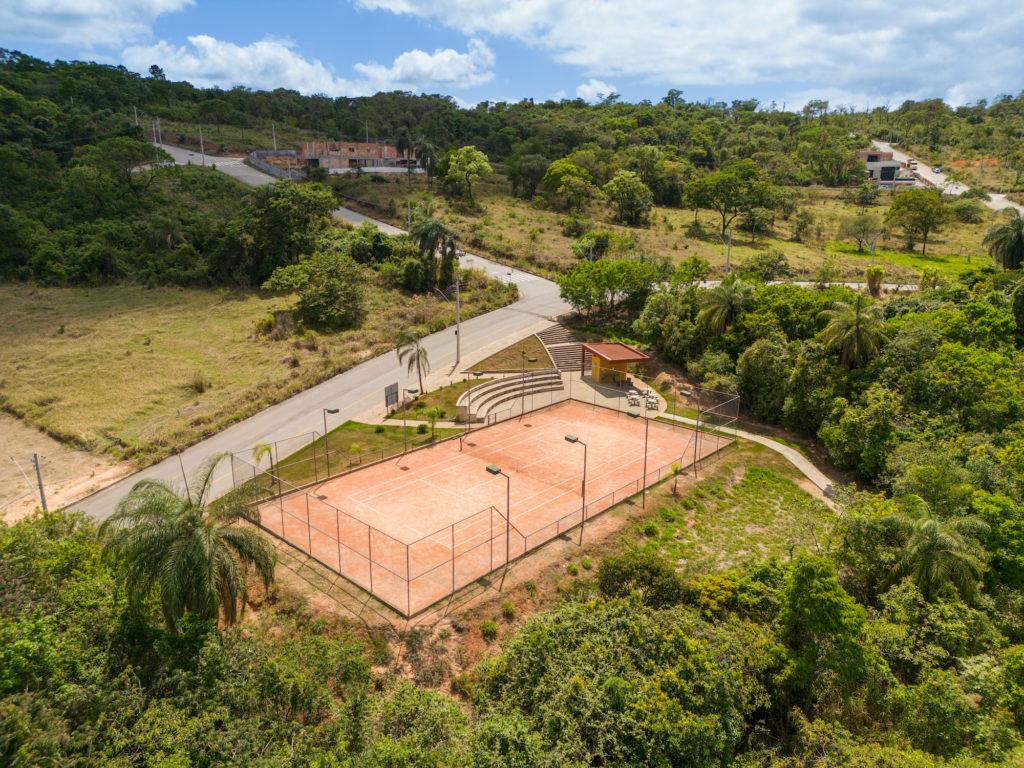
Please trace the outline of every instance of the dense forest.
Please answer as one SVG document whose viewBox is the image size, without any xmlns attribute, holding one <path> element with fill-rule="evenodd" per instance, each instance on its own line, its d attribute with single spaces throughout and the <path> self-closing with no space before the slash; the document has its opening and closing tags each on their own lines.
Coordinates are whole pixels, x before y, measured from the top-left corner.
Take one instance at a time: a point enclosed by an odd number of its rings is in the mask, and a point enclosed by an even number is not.
<svg viewBox="0 0 1024 768">
<path fill-rule="evenodd" d="M 509 602 L 478 626 L 455 619 L 452 632 L 495 644 L 458 676 L 433 649 L 449 637 L 406 627 L 392 636 L 315 608 L 285 587 L 269 586 L 272 557 L 230 523 L 253 518 L 238 498 L 212 502 L 144 487 L 123 520 L 164 505 L 167 525 L 151 514 L 145 536 L 63 512 L 39 513 L 0 531 L 0 764 L 16 766 L 599 766 L 953 768 L 1020 765 L 1024 753 L 1024 239 L 1008 223 L 985 238 L 998 263 L 951 276 L 926 271 L 914 293 L 893 295 L 870 270 L 867 288 L 789 285 L 786 261 L 768 251 L 708 288 L 709 262 L 694 255 L 667 261 L 615 253 L 615 238 L 583 240 L 559 284 L 588 330 L 641 344 L 688 383 L 740 394 L 751 429 L 785 427 L 801 446 L 817 441 L 852 481 L 836 488 L 833 524 L 809 545 L 767 558 L 751 551 L 724 570 L 701 570 L 653 548 L 626 547 L 577 572 L 528 617 Z M 135 123 L 133 108 L 183 124 L 205 121 L 254 126 L 273 120 L 334 138 L 364 131 L 433 147 L 450 195 L 473 199 L 472 179 L 500 163 L 518 195 L 546 189 L 569 213 L 584 185 L 600 185 L 625 222 L 645 190 L 662 205 L 705 208 L 723 188 L 741 189 L 746 210 L 786 206 L 779 189 L 814 184 L 860 190 L 852 151 L 876 136 L 962 157 L 987 154 L 1020 171 L 1021 96 L 955 109 L 934 100 L 863 114 L 812 103 L 798 113 L 746 102 L 695 105 L 672 91 L 658 104 L 558 102 L 481 105 L 465 111 L 446 98 L 397 93 L 354 99 L 199 89 L 96 64 L 45 62 L 5 51 L 0 68 L 0 276 L 64 285 L 110 282 L 256 286 L 297 294 L 296 312 L 310 324 L 341 327 L 356 322 L 365 278 L 411 293 L 445 286 L 455 270 L 455 239 L 423 201 L 411 235 L 387 239 L 369 227 L 349 232 L 329 222 L 334 196 L 320 184 L 276 184 L 253 192 L 199 168 L 137 168 L 161 158 Z M 247 590 L 234 568 L 191 553 L 160 573 L 147 573 L 141 553 L 219 537 L 256 570 L 247 598 L 256 616 L 240 621 Z M 720 492 L 697 486 L 647 513 L 663 524 Z M 231 573 L 220 592 L 193 575 L 216 571 Z M 921 208 L 943 216 L 948 204 L 926 191 Z M 909 236 L 921 237 L 922 224 L 905 224 Z"/>
</svg>

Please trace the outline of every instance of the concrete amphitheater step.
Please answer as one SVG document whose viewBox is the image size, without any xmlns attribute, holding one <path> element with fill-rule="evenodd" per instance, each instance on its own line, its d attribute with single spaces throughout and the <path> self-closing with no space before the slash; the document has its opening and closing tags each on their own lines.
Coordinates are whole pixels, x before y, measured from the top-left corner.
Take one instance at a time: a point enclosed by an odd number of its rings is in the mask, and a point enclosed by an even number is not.
<svg viewBox="0 0 1024 768">
<path fill-rule="evenodd" d="M 578 343 L 553 346 L 546 347 L 546 348 L 556 367 L 560 370 L 564 371 L 569 370 L 573 371 L 580 370 L 581 366 L 581 359 L 582 345 Z M 589 368 L 591 363 L 591 356 L 588 351 L 583 357 L 583 368 Z"/>
<path fill-rule="evenodd" d="M 573 332 L 564 326 L 557 324 L 549 327 L 541 331 L 536 334 L 546 346 L 556 345 L 561 344 L 574 343 L 578 341 Z"/>
<path fill-rule="evenodd" d="M 457 420 L 463 421 L 470 419 L 477 421 L 498 403 L 509 399 L 541 392 L 545 392 L 563 388 L 563 383 L 559 371 L 555 369 L 544 369 L 529 372 L 525 374 L 506 377 L 475 387 L 471 391 L 460 396 L 456 405 Z"/>
</svg>

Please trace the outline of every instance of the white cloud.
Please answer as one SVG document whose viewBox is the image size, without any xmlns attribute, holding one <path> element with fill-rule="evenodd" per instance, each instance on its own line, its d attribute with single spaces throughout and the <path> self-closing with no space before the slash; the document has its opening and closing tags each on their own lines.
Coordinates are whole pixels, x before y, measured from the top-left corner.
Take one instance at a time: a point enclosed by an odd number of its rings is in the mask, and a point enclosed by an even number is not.
<svg viewBox="0 0 1024 768">
<path fill-rule="evenodd" d="M 593 77 L 636 77 L 682 87 L 771 83 L 821 85 L 882 100 L 897 93 L 917 97 L 945 97 L 955 103 L 1021 88 L 1019 74 L 1024 67 L 1024 4 L 1017 0 L 903 0 L 895 17 L 890 2 L 865 0 L 855 3 L 831 3 L 824 0 L 783 0 L 759 4 L 744 0 L 490 0 L 352 0 L 359 7 L 435 19 L 466 34 L 500 34 L 551 52 L 558 61 L 577 66 Z"/>
<path fill-rule="evenodd" d="M 602 100 L 614 92 L 616 92 L 615 86 L 593 78 L 587 82 L 579 85 L 576 90 L 577 97 L 589 102 L 596 102 Z"/>
<path fill-rule="evenodd" d="M 5 39 L 32 42 L 67 44 L 90 47 L 94 46 L 119 45 L 149 36 L 154 21 L 161 15 L 179 11 L 193 4 L 194 0 L 3 0 L 0 4 L 0 29 Z"/>
<path fill-rule="evenodd" d="M 319 59 L 308 60 L 299 53 L 291 41 L 270 38 L 242 46 L 205 35 L 188 37 L 189 46 L 176 47 L 164 41 L 148 46 L 133 46 L 124 51 L 122 57 L 126 66 L 137 71 L 145 71 L 152 63 L 161 66 L 169 79 L 186 80 L 200 87 L 241 85 L 259 89 L 287 88 L 307 94 L 320 93 L 332 96 L 363 96 L 390 90 L 430 91 L 471 87 L 489 81 L 493 75 L 489 68 L 494 65 L 494 55 L 483 42 L 473 39 L 469 41 L 467 53 L 460 53 L 451 49 L 439 49 L 431 54 L 418 50 L 401 53 L 389 67 L 375 63 L 356 64 L 354 68 L 360 77 L 352 79 L 339 77 Z"/>
</svg>

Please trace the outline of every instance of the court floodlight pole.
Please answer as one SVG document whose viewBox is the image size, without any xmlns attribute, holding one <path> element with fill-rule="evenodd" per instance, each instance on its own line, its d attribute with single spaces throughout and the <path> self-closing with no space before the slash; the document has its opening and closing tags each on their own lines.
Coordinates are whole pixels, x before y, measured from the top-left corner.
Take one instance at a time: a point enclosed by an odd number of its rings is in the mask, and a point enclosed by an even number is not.
<svg viewBox="0 0 1024 768">
<path fill-rule="evenodd" d="M 510 477 L 501 470 L 501 468 L 495 465 L 488 465 L 485 470 L 492 475 L 500 475 L 506 478 L 506 559 L 505 566 L 507 570 L 509 564 L 510 556 Z"/>
<path fill-rule="evenodd" d="M 327 414 L 337 414 L 340 410 L 336 408 L 324 408 L 323 411 L 324 436 L 327 478 L 330 478 L 329 449 L 327 426 L 327 420 L 326 418 Z"/>
<path fill-rule="evenodd" d="M 583 476 L 581 486 L 582 505 L 581 510 L 581 519 L 579 545 L 582 546 L 583 532 L 583 526 L 585 521 L 586 509 L 586 481 L 587 459 L 587 444 L 582 441 L 575 435 L 567 435 L 563 438 L 569 443 L 582 445 L 584 449 Z"/>
<path fill-rule="evenodd" d="M 649 425 L 650 421 L 644 414 L 645 426 L 645 440 L 644 449 L 643 476 L 640 484 L 641 486 L 640 491 L 642 499 L 642 508 L 645 508 L 646 496 L 646 485 L 648 442 Z M 630 410 L 626 414 L 633 418 L 638 418 L 642 415 L 638 411 Z"/>
<path fill-rule="evenodd" d="M 406 424 L 407 408 L 407 404 L 405 400 L 405 394 L 410 393 L 415 395 L 419 392 L 418 388 L 403 388 L 402 408 L 403 412 L 403 453 L 407 452 L 407 428 Z"/>
</svg>

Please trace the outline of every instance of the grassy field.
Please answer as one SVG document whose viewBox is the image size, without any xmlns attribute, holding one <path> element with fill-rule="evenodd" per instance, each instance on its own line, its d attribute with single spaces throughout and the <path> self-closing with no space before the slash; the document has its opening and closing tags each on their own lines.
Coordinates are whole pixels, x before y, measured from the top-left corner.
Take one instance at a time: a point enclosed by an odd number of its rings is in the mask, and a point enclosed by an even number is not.
<svg viewBox="0 0 1024 768">
<path fill-rule="evenodd" d="M 807 550 L 825 545 L 835 513 L 822 502 L 801 489 L 794 481 L 797 471 L 767 448 L 744 443 L 740 449 L 717 460 L 725 463 L 679 499 L 664 499 L 656 514 L 637 524 L 629 535 L 641 548 L 658 552 L 675 561 L 687 572 L 702 573 L 730 567 L 746 559 L 789 555 L 794 549 Z"/>
<path fill-rule="evenodd" d="M 537 336 L 531 335 L 507 347 L 492 355 L 470 368 L 474 371 L 494 371 L 523 370 L 524 366 L 526 370 L 554 368 L 554 364 L 542 343 Z M 531 357 L 536 358 L 534 362 L 529 362 Z"/>
<path fill-rule="evenodd" d="M 406 325 L 437 329 L 454 323 L 454 311 L 441 297 L 413 296 L 368 285 L 366 320 L 362 328 L 319 336 L 259 336 L 254 329 L 255 321 L 293 305 L 289 297 L 267 297 L 256 293 L 186 289 L 123 287 L 81 288 L 40 288 L 20 284 L 0 286 L 5 321 L 0 327 L 0 406 L 70 445 L 148 463 L 369 358 L 392 349 L 398 330 Z M 463 293 L 464 319 L 506 302 L 508 295 L 488 288 Z"/>
<path fill-rule="evenodd" d="M 410 400 L 390 414 L 387 418 L 401 420 L 405 411 L 405 418 L 411 420 L 425 420 L 424 411 L 433 407 L 439 407 L 441 411 L 440 420 L 454 420 L 457 400 L 463 393 L 472 388 L 493 380 L 488 377 L 474 378 L 470 381 L 460 381 L 443 387 Z"/>
<path fill-rule="evenodd" d="M 350 197 L 345 203 L 404 227 L 406 203 L 432 200 L 435 213 L 457 232 L 467 247 L 519 267 L 554 276 L 576 262 L 570 248 L 575 239 L 561 234 L 566 212 L 510 197 L 508 184 L 499 174 L 474 187 L 478 204 L 472 211 L 462 201 L 451 201 L 426 187 L 425 179 L 416 177 L 410 190 L 405 179 L 373 178 L 368 174 L 360 178 L 350 177 L 334 181 L 337 190 Z M 862 279 L 866 264 L 862 256 L 829 246 L 836 240 L 841 220 L 861 213 L 860 208 L 844 200 L 842 190 L 819 188 L 795 188 L 801 207 L 811 212 L 815 222 L 800 243 L 794 239 L 791 220 L 776 219 L 774 233 L 752 242 L 748 234 L 735 229 L 730 259 L 732 267 L 772 248 L 783 252 L 800 278 L 815 280 L 828 254 L 839 258 L 837 278 Z M 626 228 L 612 223 L 610 210 L 604 204 L 593 204 L 588 212 L 594 230 L 609 231 L 635 241 L 638 249 L 655 256 L 667 256 L 676 262 L 694 255 L 707 259 L 720 274 L 724 269 L 728 245 L 719 236 L 720 218 L 711 211 L 701 211 L 697 218 L 705 235 L 693 238 L 686 233 L 694 221 L 693 211 L 658 207 L 653 211 L 647 228 Z M 921 258 L 919 244 L 914 253 L 902 251 L 905 239 L 898 231 L 885 232 L 877 244 L 888 256 L 879 260 L 890 277 L 915 277 L 922 267 L 939 267 L 944 273 L 957 273 L 991 262 L 980 244 L 984 229 L 994 221 L 995 213 L 987 211 L 985 221 L 978 224 L 951 223 L 930 237 L 927 257 Z M 882 220 L 891 200 L 891 193 L 882 193 L 868 212 Z M 357 201 L 373 204 L 363 207 Z"/>
<path fill-rule="evenodd" d="M 274 148 L 274 137 L 271 122 L 267 122 L 244 127 L 228 125 L 203 124 L 203 144 L 208 155 L 237 155 L 247 151 Z M 161 125 L 164 142 L 194 149 L 199 152 L 199 125 L 162 119 Z M 300 150 L 303 142 L 326 140 L 327 136 L 311 131 L 306 131 L 279 123 L 276 126 L 277 147 L 282 150 L 289 149 Z M 144 127 L 148 139 L 152 137 L 151 125 Z"/>
<path fill-rule="evenodd" d="M 330 431 L 327 440 L 330 452 L 331 475 L 391 456 L 399 455 L 404 449 L 417 447 L 461 433 L 461 429 L 437 428 L 433 437 L 429 430 L 420 433 L 418 425 L 406 426 L 403 440 L 403 426 L 373 425 L 349 421 Z M 271 471 L 287 483 L 299 486 L 327 477 L 327 466 L 324 449 L 324 442 L 322 438 L 286 457 L 281 457 Z"/>
</svg>

